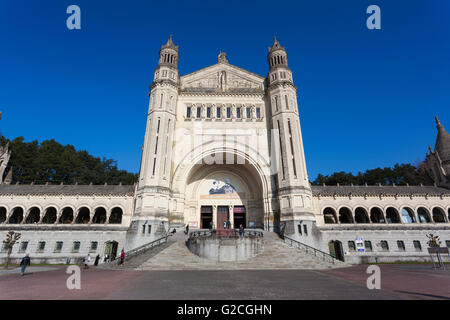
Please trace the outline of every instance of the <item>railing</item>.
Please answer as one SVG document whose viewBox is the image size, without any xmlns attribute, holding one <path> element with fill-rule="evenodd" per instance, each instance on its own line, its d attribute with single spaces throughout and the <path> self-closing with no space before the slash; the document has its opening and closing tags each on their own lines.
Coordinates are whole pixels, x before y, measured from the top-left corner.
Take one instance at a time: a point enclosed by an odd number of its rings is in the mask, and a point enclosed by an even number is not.
<svg viewBox="0 0 450 320">
<path fill-rule="evenodd" d="M 167 242 L 167 239 L 169 235 L 165 235 L 165 236 L 143 245 L 133 249 L 126 252 L 125 253 L 125 259 L 128 260 L 151 249 L 162 244 Z M 120 253 L 117 255 L 114 260 L 110 260 L 110 262 L 116 261 L 121 258 L 120 257 Z"/>
<path fill-rule="evenodd" d="M 258 230 L 248 229 L 244 229 L 241 235 L 238 229 L 213 229 L 211 230 L 204 230 L 192 231 L 189 233 L 189 237 L 188 241 L 192 239 L 199 238 L 230 238 L 251 237 L 263 237 L 263 232 Z"/>
<path fill-rule="evenodd" d="M 306 253 L 311 254 L 315 254 L 313 255 L 317 257 L 317 256 L 322 257 L 323 261 L 328 261 L 334 264 L 335 264 L 336 261 L 340 261 L 331 255 L 324 252 L 315 248 L 300 242 L 289 237 L 285 235 L 283 237 L 285 242 L 289 242 L 289 243 L 292 247 L 296 247 L 301 250 L 304 250 Z"/>
</svg>

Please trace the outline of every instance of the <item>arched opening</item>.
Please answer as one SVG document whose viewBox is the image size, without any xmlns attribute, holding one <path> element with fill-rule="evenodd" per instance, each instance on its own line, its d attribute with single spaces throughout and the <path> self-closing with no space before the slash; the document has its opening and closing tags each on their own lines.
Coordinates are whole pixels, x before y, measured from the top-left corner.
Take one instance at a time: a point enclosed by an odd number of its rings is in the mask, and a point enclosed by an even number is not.
<svg viewBox="0 0 450 320">
<path fill-rule="evenodd" d="M 438 207 L 434 207 L 432 211 L 433 215 L 433 221 L 436 223 L 444 223 L 446 222 L 445 218 L 445 214 L 444 210 Z"/>
<path fill-rule="evenodd" d="M 353 223 L 352 213 L 350 209 L 346 207 L 342 207 L 344 208 L 339 209 L 339 220 L 341 224 L 346 224 Z"/>
<path fill-rule="evenodd" d="M 99 208 L 95 209 L 95 213 L 93 218 L 92 223 L 97 224 L 102 224 L 106 223 L 106 210 L 102 207 L 97 207 Z"/>
<path fill-rule="evenodd" d="M 405 207 L 401 209 L 401 218 L 403 223 L 414 223 L 416 222 L 416 218 L 415 217 L 414 212 L 411 208 Z"/>
<path fill-rule="evenodd" d="M 326 207 L 323 212 L 325 225 L 326 224 L 336 224 L 337 222 L 337 217 L 336 212 L 333 208 L 329 207 Z"/>
<path fill-rule="evenodd" d="M 174 210 L 170 219 L 183 224 L 190 224 L 192 228 L 199 228 L 206 225 L 206 227 L 222 228 L 228 220 L 233 228 L 237 228 L 241 225 L 252 228 L 263 228 L 270 225 L 275 225 L 279 222 L 264 214 L 264 204 L 263 199 L 264 181 L 260 171 L 250 161 L 238 153 L 221 152 L 203 155 L 201 159 L 195 159 L 186 169 L 185 176 L 177 180 L 181 182 L 175 187 L 181 194 L 185 194 L 184 207 L 180 206 L 179 211 Z M 289 199 L 284 199 L 283 206 L 292 206 Z"/>
<path fill-rule="evenodd" d="M 72 208 L 68 207 L 64 208 L 63 208 L 61 216 L 59 220 L 59 223 L 64 224 L 69 224 L 73 222 L 73 213 L 74 213 Z"/>
<path fill-rule="evenodd" d="M 122 209 L 118 207 L 114 207 L 111 212 L 111 214 L 109 219 L 109 223 L 112 224 L 121 224 L 122 222 L 122 217 L 123 213 Z"/>
<path fill-rule="evenodd" d="M 385 223 L 384 215 L 382 210 L 380 208 L 376 207 L 375 207 L 370 210 L 370 218 L 372 223 Z"/>
<path fill-rule="evenodd" d="M 344 261 L 344 256 L 343 247 L 341 242 L 337 240 L 333 240 L 329 242 L 329 247 L 330 255 L 336 259 L 341 260 L 339 261 Z"/>
<path fill-rule="evenodd" d="M 361 207 L 357 207 L 355 210 L 355 219 L 356 223 L 370 223 L 370 222 L 367 211 L 363 208 Z"/>
<path fill-rule="evenodd" d="M 50 207 L 46 209 L 42 221 L 43 224 L 53 224 L 56 222 L 57 216 L 57 209 L 53 207 Z"/>
<path fill-rule="evenodd" d="M 89 208 L 85 207 L 83 207 L 78 210 L 78 214 L 77 217 L 75 221 L 76 224 L 88 224 L 90 221 L 90 212 Z"/>
<path fill-rule="evenodd" d="M 6 221 L 7 215 L 7 209 L 4 207 L 0 207 L 0 223 L 4 223 Z"/>
<path fill-rule="evenodd" d="M 38 223 L 40 220 L 40 209 L 36 207 L 32 207 L 29 211 L 29 213 L 27 217 L 26 218 L 25 223 L 27 224 Z"/>
<path fill-rule="evenodd" d="M 8 224 L 19 224 L 22 222 L 23 218 L 23 212 L 24 212 L 22 208 L 21 207 L 18 207 L 14 208 L 8 222 L 10 223 Z"/>
<path fill-rule="evenodd" d="M 421 223 L 430 223 L 431 221 L 430 215 L 429 211 L 425 208 L 423 207 L 419 207 L 417 211 L 420 224 Z"/>
<path fill-rule="evenodd" d="M 388 207 L 386 210 L 386 219 L 388 223 L 400 223 L 399 213 L 398 212 L 395 208 L 391 207 Z"/>
</svg>

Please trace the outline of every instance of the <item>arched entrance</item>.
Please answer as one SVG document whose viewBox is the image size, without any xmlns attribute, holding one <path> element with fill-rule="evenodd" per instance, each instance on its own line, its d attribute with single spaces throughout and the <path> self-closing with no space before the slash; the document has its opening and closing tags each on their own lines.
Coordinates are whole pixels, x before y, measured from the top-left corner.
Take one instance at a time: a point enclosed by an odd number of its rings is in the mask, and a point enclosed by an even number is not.
<svg viewBox="0 0 450 320">
<path fill-rule="evenodd" d="M 337 259 L 341 261 L 344 261 L 344 256 L 342 244 L 340 241 L 336 240 L 333 240 L 329 242 L 329 247 L 330 255 Z"/>
<path fill-rule="evenodd" d="M 171 212 L 172 221 L 177 218 L 185 224 L 189 224 L 191 229 L 198 228 L 223 227 L 223 223 L 229 219 L 232 228 L 238 228 L 241 224 L 245 227 L 263 228 L 274 222 L 269 210 L 269 197 L 266 191 L 268 187 L 266 176 L 262 175 L 261 168 L 234 149 L 232 153 L 222 151 L 205 153 L 190 164 L 176 169 L 174 176 L 173 187 L 174 192 L 180 195 L 179 200 L 182 204 L 176 212 Z"/>
</svg>

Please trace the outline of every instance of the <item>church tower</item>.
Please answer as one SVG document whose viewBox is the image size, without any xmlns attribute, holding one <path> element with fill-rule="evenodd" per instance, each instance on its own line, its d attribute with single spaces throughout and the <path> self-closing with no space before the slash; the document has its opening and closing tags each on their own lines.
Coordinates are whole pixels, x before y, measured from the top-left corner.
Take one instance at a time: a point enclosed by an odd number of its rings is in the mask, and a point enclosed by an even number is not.
<svg viewBox="0 0 450 320">
<path fill-rule="evenodd" d="M 178 97 L 179 79 L 179 74 L 177 66 L 179 57 L 178 46 L 175 46 L 171 35 L 166 44 L 162 46 L 159 52 L 159 62 L 154 72 L 154 79 L 150 87 L 150 96 L 145 137 L 142 153 L 141 165 L 138 184 L 137 185 L 134 215 L 135 222 L 134 227 L 138 230 L 138 234 L 147 234 L 147 239 L 142 242 L 149 241 L 148 236 L 163 231 L 161 225 L 167 230 L 169 213 L 170 185 L 170 180 L 172 160 L 172 151 L 176 106 Z M 145 224 L 149 230 L 145 231 Z"/>
<path fill-rule="evenodd" d="M 310 221 L 310 226 L 313 220 L 312 201 L 312 194 L 307 172 L 297 104 L 297 88 L 293 82 L 292 72 L 288 65 L 287 52 L 275 38 L 273 44 L 268 53 L 269 72 L 267 78 L 267 96 L 271 110 L 271 127 L 279 132 L 278 141 L 274 141 L 275 145 L 280 145 L 275 155 L 277 164 L 277 191 L 278 195 L 280 227 L 285 229 L 285 234 L 296 234 L 298 230 L 296 226 L 301 221 Z"/>
</svg>

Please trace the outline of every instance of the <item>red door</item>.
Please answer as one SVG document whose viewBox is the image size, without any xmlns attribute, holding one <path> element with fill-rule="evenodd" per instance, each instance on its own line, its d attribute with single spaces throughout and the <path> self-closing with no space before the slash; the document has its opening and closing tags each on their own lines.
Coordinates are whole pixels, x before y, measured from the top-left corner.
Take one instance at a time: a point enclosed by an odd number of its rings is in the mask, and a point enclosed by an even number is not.
<svg viewBox="0 0 450 320">
<path fill-rule="evenodd" d="M 224 229 L 224 222 L 228 221 L 228 219 L 229 211 L 228 206 L 218 206 L 217 215 L 217 229 Z"/>
</svg>

